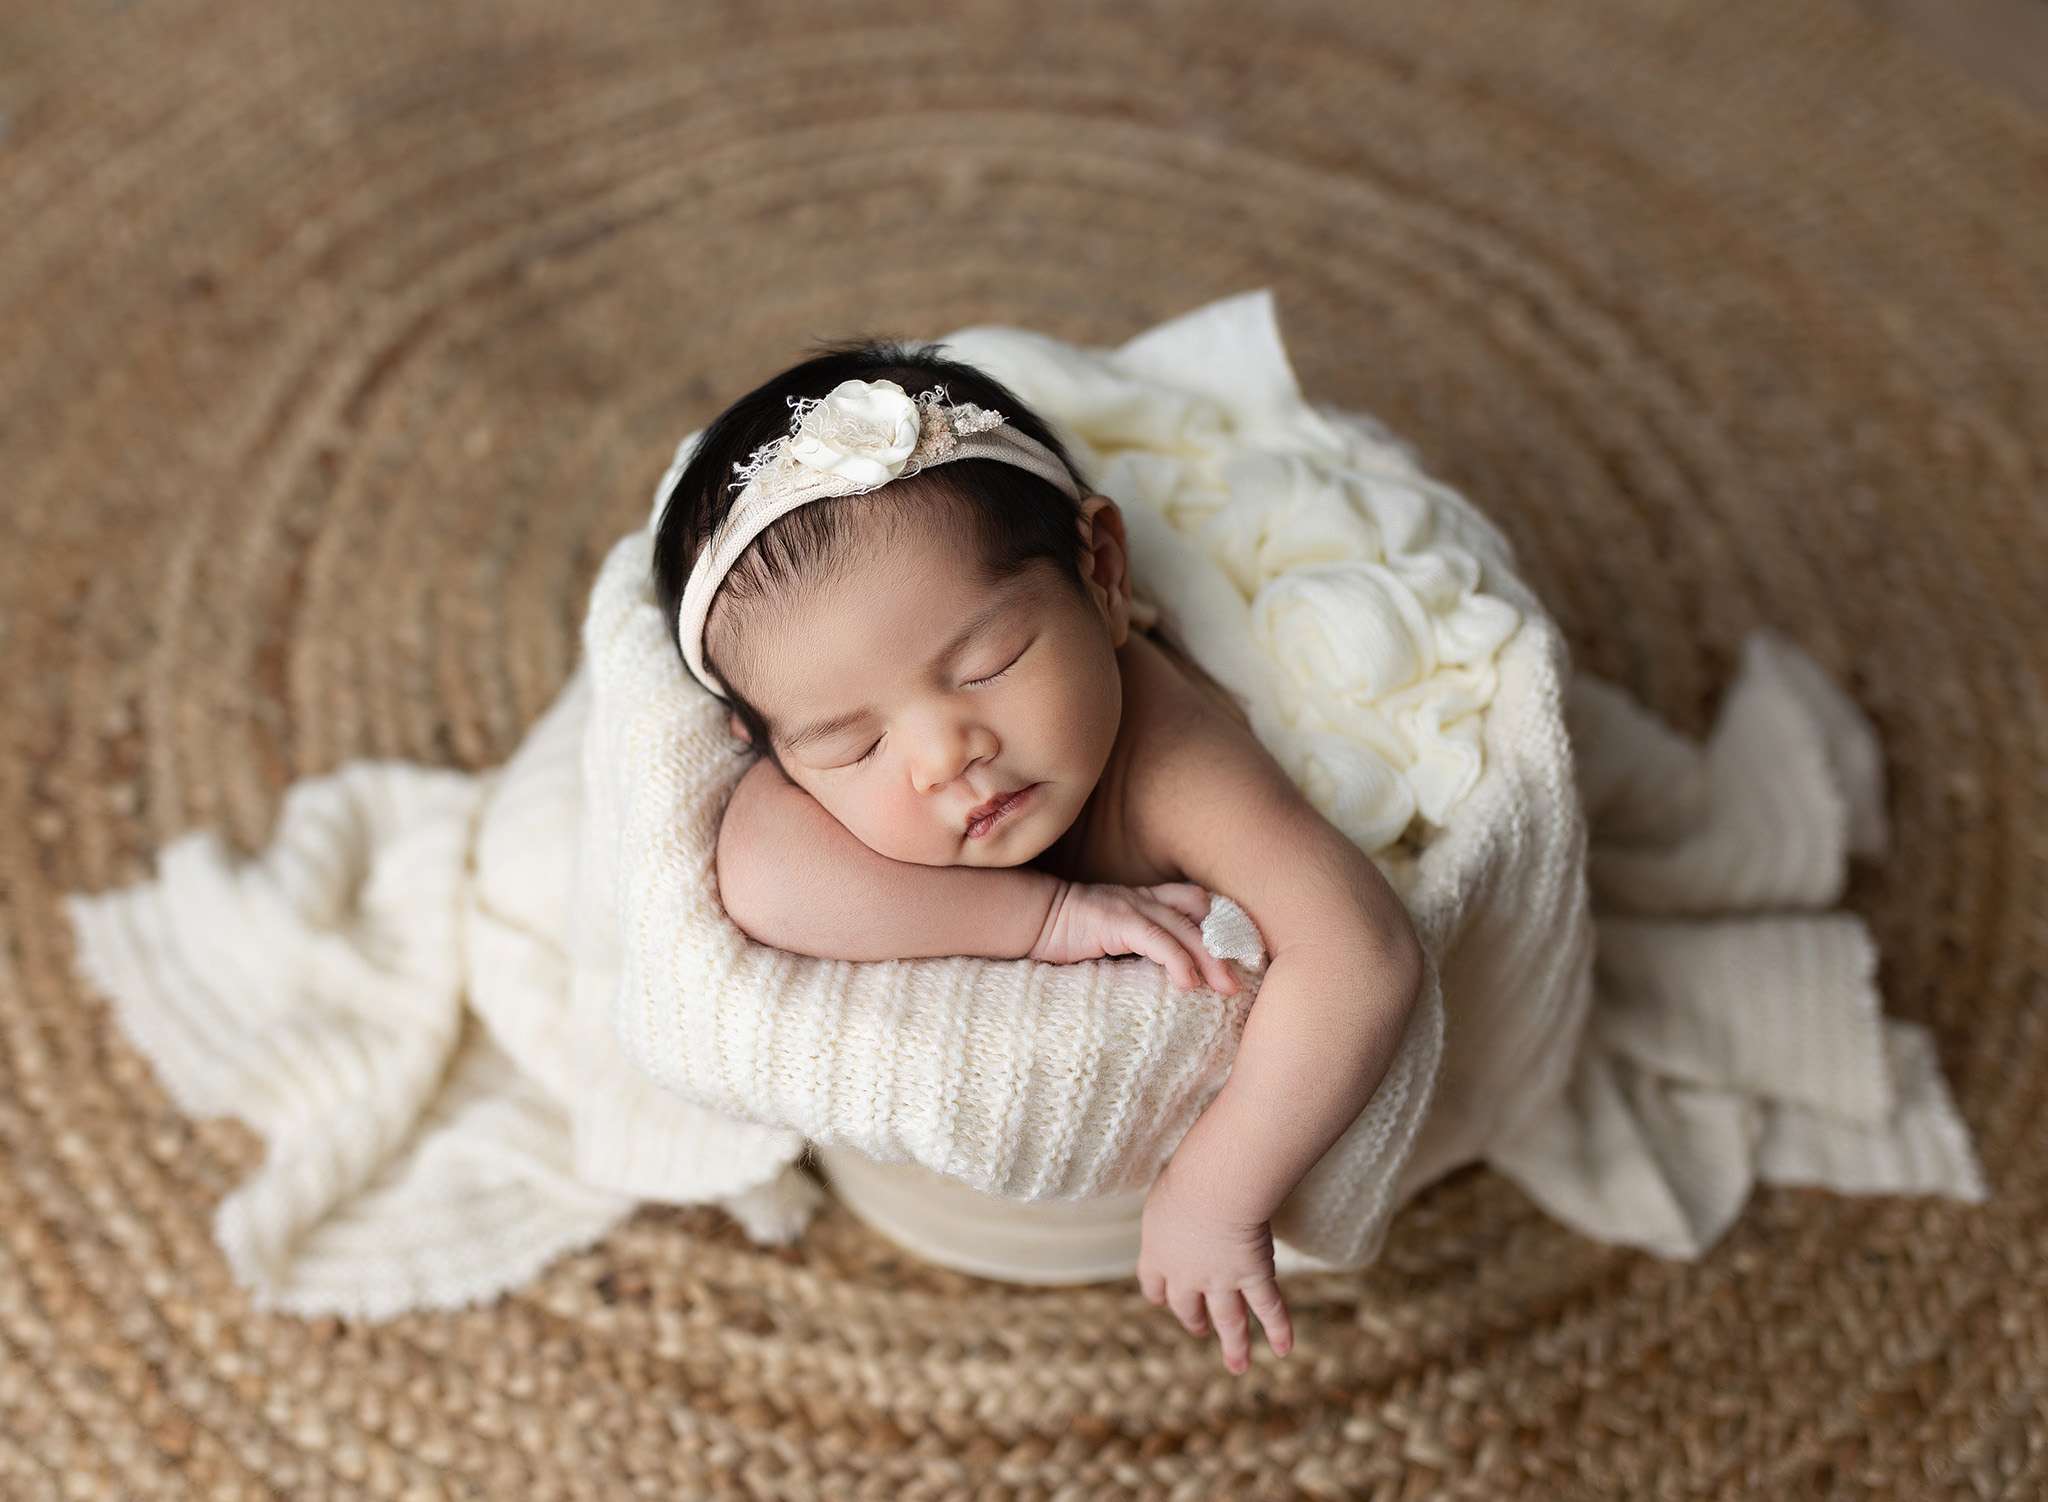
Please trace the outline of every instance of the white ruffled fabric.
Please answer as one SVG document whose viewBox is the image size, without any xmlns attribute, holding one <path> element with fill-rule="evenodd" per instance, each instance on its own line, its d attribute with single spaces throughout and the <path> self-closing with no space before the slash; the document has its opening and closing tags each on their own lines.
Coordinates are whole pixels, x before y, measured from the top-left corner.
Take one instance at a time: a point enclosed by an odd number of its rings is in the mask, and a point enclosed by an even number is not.
<svg viewBox="0 0 2048 1502">
<path fill-rule="evenodd" d="M 1453 1167 L 1485 1160 L 1585 1234 L 1688 1258 L 1720 1236 L 1756 1181 L 1983 1199 L 1983 1182 L 1923 1027 L 1882 1018 L 1869 934 L 1838 902 L 1848 855 L 1883 852 L 1881 755 L 1866 719 L 1795 646 L 1759 632 L 1704 748 L 1677 736 L 1611 685 L 1570 671 L 1561 635 L 1517 577 L 1505 537 L 1374 421 L 1303 402 L 1263 291 L 1225 299 L 1103 351 L 991 326 L 944 339 L 1052 419 L 1128 523 L 1142 607 L 1243 701 L 1255 732 L 1328 817 L 1381 862 L 1424 937 L 1429 981 L 1393 1067 L 1364 1113 L 1275 1216 L 1282 1268 L 1355 1266 L 1376 1256 L 1394 1209 Z M 785 954 L 748 942 L 717 906 L 712 860 L 718 816 L 744 768 L 717 702 L 684 674 L 650 591 L 651 521 L 613 546 L 592 588 L 579 667 L 506 765 L 478 776 L 390 761 L 356 762 L 290 787 L 269 849 L 243 860 L 202 829 L 166 846 L 154 881 L 66 899 L 84 972 L 189 1115 L 238 1115 L 265 1137 L 267 1159 L 220 1207 L 215 1230 L 237 1276 L 262 1306 L 370 1317 L 489 1298 L 605 1232 L 642 1200 L 722 1204 L 758 1242 L 789 1241 L 817 1208 L 820 1192 L 793 1164 L 810 1139 L 1029 1203 L 1142 1188 L 1221 1085 L 1265 958 L 1255 926 L 1223 896 L 1203 928 L 1208 947 L 1245 967 L 1246 994 L 1203 1006 L 1133 959 L 1061 967 L 957 957 L 858 965 Z"/>
</svg>

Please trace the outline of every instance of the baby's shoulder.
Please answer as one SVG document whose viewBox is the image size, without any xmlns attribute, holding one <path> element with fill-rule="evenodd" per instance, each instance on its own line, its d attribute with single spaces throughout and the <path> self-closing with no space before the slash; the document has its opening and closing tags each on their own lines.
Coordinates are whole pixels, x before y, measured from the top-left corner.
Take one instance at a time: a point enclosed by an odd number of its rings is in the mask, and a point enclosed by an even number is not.
<svg viewBox="0 0 2048 1502">
<path fill-rule="evenodd" d="M 1139 648 L 1132 660 L 1140 666 L 1139 691 L 1169 716 L 1202 716 L 1208 713 L 1221 714 L 1249 734 L 1249 718 L 1239 700 L 1169 637 L 1156 631 L 1133 632 L 1128 640 Z"/>
<path fill-rule="evenodd" d="M 1188 799 L 1216 796 L 1218 788 L 1201 786 L 1200 769 L 1214 760 L 1218 767 L 1254 759 L 1270 764 L 1274 776 L 1284 776 L 1252 734 L 1245 711 L 1219 683 L 1164 638 L 1134 636 L 1126 706 L 1130 733 L 1118 800 L 1119 836 L 1129 867 L 1151 873 L 1144 884 L 1189 879 L 1175 858 L 1174 819 L 1178 810 L 1184 817 Z"/>
</svg>

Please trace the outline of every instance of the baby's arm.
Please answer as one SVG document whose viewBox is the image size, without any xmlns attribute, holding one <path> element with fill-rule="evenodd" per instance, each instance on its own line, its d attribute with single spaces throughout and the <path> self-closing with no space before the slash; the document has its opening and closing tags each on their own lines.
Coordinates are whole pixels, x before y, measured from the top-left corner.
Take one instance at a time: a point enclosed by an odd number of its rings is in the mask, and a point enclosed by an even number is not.
<svg viewBox="0 0 2048 1502">
<path fill-rule="evenodd" d="M 1141 1224 L 1138 1279 L 1147 1301 L 1167 1306 L 1198 1337 L 1213 1328 L 1232 1372 L 1249 1369 L 1250 1316 L 1255 1313 L 1276 1355 L 1292 1349 L 1292 1323 L 1275 1274 L 1271 1221 L 1287 1197 L 1364 1109 L 1393 1060 L 1426 973 L 1423 951 L 1402 904 L 1364 852 L 1321 817 L 1249 731 L 1217 717 L 1184 720 L 1155 759 L 1157 775 L 1137 778 L 1134 831 L 1152 859 L 1236 900 L 1258 925 L 1270 956 L 1223 1087 L 1182 1138 L 1147 1194 Z"/>
<path fill-rule="evenodd" d="M 719 897 L 733 923 L 759 943 L 812 956 L 865 961 L 955 955 L 1008 959 L 1028 957 L 1044 929 L 1063 882 L 1052 874 L 1030 867 L 927 866 L 894 860 L 873 851 L 764 757 L 745 772 L 722 817 L 715 857 Z"/>
<path fill-rule="evenodd" d="M 1158 761 L 1134 792 L 1135 826 L 1151 859 L 1237 901 L 1257 924 L 1270 956 L 1223 1089 L 1183 1137 L 1164 1174 L 1193 1200 L 1235 1225 L 1265 1222 L 1363 1110 L 1390 1065 L 1406 1027 L 1422 978 L 1421 946 L 1404 907 L 1367 854 L 1320 815 L 1249 732 L 1209 717 L 1163 738 Z"/>
</svg>

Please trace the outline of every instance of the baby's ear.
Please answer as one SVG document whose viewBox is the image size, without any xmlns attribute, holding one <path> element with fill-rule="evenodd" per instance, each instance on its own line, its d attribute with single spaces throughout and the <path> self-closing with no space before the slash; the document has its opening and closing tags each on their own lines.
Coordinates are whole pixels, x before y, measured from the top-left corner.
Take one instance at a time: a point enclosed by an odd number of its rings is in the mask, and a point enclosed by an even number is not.
<svg viewBox="0 0 2048 1502">
<path fill-rule="evenodd" d="M 1127 534 L 1121 511 L 1111 498 L 1092 492 L 1084 497 L 1078 524 L 1087 552 L 1082 564 L 1088 582 L 1102 591 L 1114 644 L 1121 647 L 1130 629 L 1131 583 Z"/>
<path fill-rule="evenodd" d="M 742 741 L 751 744 L 751 739 L 735 710 L 729 713 L 728 724 L 731 734 Z"/>
</svg>

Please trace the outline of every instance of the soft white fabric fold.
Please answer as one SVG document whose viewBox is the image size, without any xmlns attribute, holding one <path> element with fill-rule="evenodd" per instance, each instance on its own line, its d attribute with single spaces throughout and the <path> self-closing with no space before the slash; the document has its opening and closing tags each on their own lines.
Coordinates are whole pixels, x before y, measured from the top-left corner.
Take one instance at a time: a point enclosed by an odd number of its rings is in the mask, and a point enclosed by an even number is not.
<svg viewBox="0 0 2048 1502">
<path fill-rule="evenodd" d="M 1002 327 L 961 330 L 942 341 L 1046 413 L 1126 516 L 1143 607 L 1242 700 L 1261 740 L 1332 821 L 1374 854 L 1407 903 L 1429 955 L 1428 983 L 1394 1065 L 1366 1110 L 1275 1216 L 1286 1267 L 1355 1266 L 1375 1257 L 1398 1205 L 1456 1166 L 1491 1162 L 1562 1221 L 1599 1238 L 1694 1257 L 1724 1232 L 1755 1182 L 1982 1199 L 1985 1188 L 1924 1027 L 1882 1018 L 1869 934 L 1838 902 L 1848 856 L 1883 853 L 1882 761 L 1871 726 L 1808 657 L 1767 631 L 1753 636 L 1706 745 L 1680 737 L 1613 686 L 1570 669 L 1561 634 L 1517 576 L 1506 537 L 1373 419 L 1303 402 L 1264 291 L 1225 299 L 1101 352 Z M 745 766 L 717 705 L 682 669 L 648 586 L 649 527 L 616 542 L 591 589 L 578 668 L 506 765 L 481 775 L 363 760 L 292 785 L 267 850 L 242 859 L 202 829 L 167 845 L 153 881 L 66 899 L 81 967 L 187 1114 L 240 1116 L 265 1138 L 267 1159 L 220 1207 L 215 1231 L 236 1274 L 263 1306 L 373 1317 L 488 1298 L 604 1233 L 641 1200 L 722 1204 L 757 1242 L 789 1241 L 809 1222 L 821 1192 L 793 1166 L 807 1139 L 845 1146 L 1024 1202 L 1115 1192 L 1145 1185 L 1223 1081 L 1266 958 L 1255 926 L 1223 893 L 1203 930 L 1208 947 L 1245 967 L 1247 994 L 1203 1001 L 1171 993 L 1159 967 L 1130 958 L 1064 967 L 952 957 L 859 966 L 786 954 L 747 942 L 718 908 L 712 861 L 718 815 Z"/>
<path fill-rule="evenodd" d="M 1676 1257 L 1694 1257 L 1723 1233 L 1756 1182 L 1824 1186 L 1845 1193 L 1933 1193 L 1980 1203 L 1987 1193 L 1965 1126 L 1949 1098 L 1925 1027 L 1882 1017 L 1875 943 L 1859 917 L 1820 909 L 1840 898 L 1849 855 L 1882 856 L 1888 840 L 1876 730 L 1807 655 L 1772 631 L 1756 631 L 1745 641 L 1740 671 L 1704 748 L 1688 743 L 1611 685 L 1583 673 L 1574 682 L 1569 716 L 1593 832 L 1588 864 L 1598 931 L 1594 1006 L 1566 1088 L 1501 1137 L 1486 1157 L 1554 1215 L 1590 1235 Z"/>
</svg>

